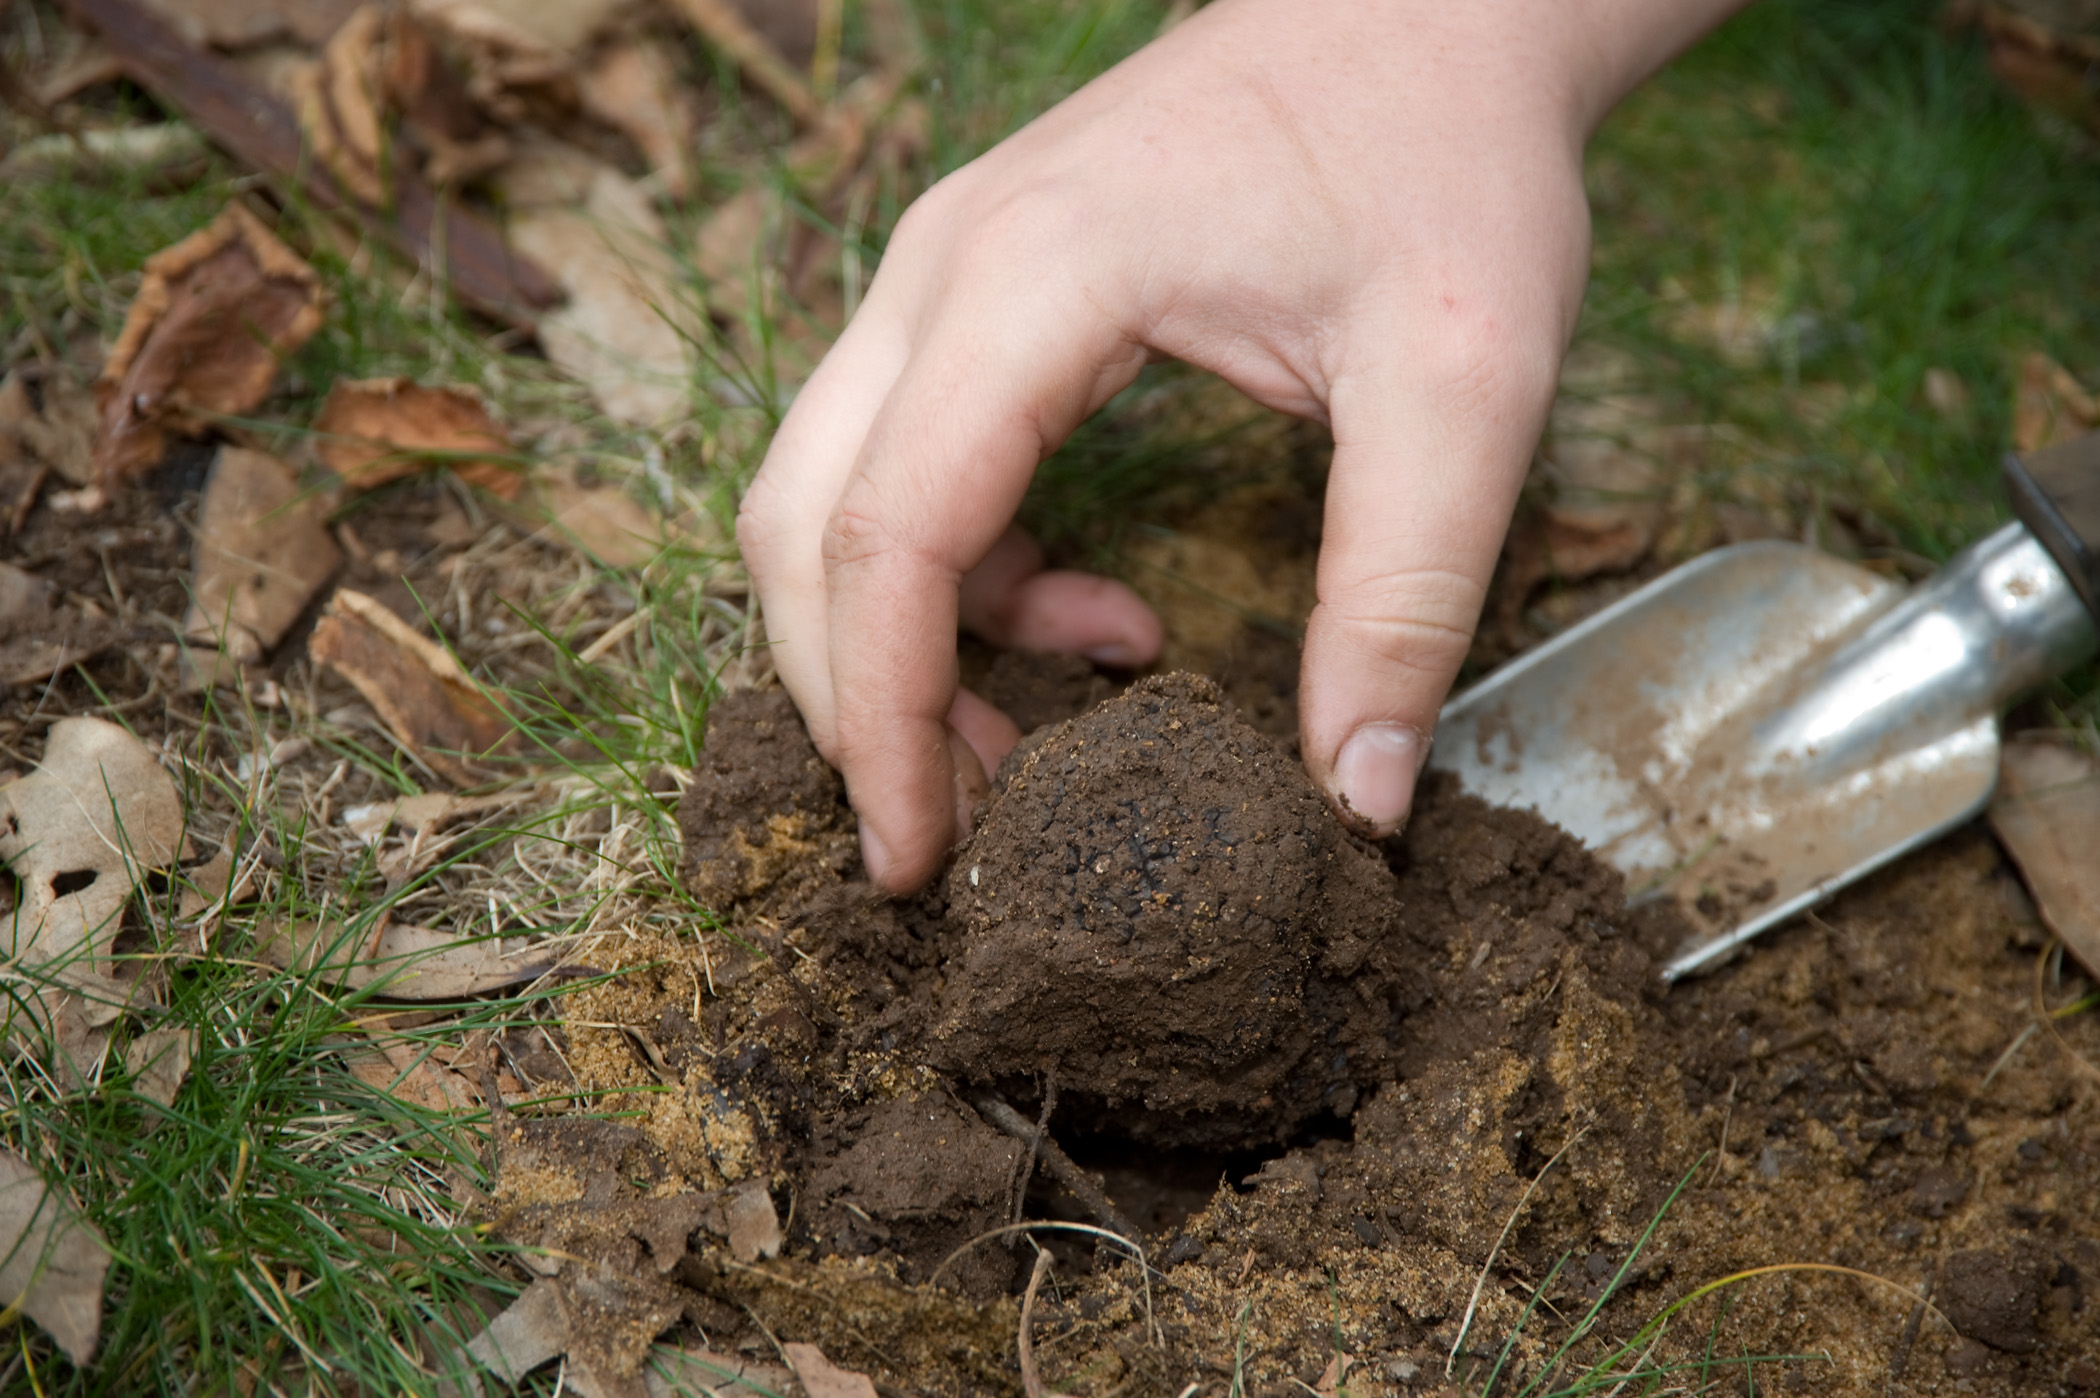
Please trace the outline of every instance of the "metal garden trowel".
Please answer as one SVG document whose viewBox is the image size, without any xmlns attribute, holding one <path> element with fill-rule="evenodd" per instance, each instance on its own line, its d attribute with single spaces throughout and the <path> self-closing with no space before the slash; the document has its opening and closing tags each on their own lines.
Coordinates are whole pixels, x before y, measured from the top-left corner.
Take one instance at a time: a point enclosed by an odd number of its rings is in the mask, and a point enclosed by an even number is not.
<svg viewBox="0 0 2100 1398">
<path fill-rule="evenodd" d="M 1539 811 L 1623 873 L 1632 900 L 1674 899 L 1696 933 L 1663 972 L 1669 981 L 1714 967 L 1753 937 L 1978 814 L 1990 799 L 1999 773 L 1999 710 L 2014 698 L 2095 653 L 2100 569 L 2100 433 L 2005 465 L 2019 522 L 1986 537 L 1914 589 L 1802 545 L 1767 541 L 1719 549 L 1682 566 L 1494 673 L 1445 706 L 1431 762 L 1487 801 Z"/>
</svg>

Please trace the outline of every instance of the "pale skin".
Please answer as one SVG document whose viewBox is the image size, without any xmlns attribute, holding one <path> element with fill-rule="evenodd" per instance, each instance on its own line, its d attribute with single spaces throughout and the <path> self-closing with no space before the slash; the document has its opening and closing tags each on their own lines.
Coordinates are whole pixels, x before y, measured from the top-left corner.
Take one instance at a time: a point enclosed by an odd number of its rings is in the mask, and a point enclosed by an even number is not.
<svg viewBox="0 0 2100 1398">
<path fill-rule="evenodd" d="M 1335 439 L 1314 608 L 1306 628 L 1299 707 L 1306 768 L 1346 822 L 1375 837 L 1404 823 L 1440 706 L 1464 657 L 1580 305 L 1590 247 L 1581 153 L 1597 122 L 1628 90 L 1717 22 L 1741 0 L 1218 0 L 920 198 L 905 214 L 858 314 L 793 405 L 744 504 L 737 531 L 762 604 L 772 658 L 822 753 L 845 775 L 871 880 L 894 893 L 919 887 L 962 836 L 987 773 L 1020 736 L 1010 720 L 957 684 L 957 627 L 1002 645 L 1082 653 L 1107 664 L 1146 665 L 1162 646 L 1158 618 L 1120 582 L 1044 569 L 1040 550 L 1010 522 L 1041 458 L 1157 357 L 1210 369 L 1265 406 L 1327 423 Z"/>
</svg>

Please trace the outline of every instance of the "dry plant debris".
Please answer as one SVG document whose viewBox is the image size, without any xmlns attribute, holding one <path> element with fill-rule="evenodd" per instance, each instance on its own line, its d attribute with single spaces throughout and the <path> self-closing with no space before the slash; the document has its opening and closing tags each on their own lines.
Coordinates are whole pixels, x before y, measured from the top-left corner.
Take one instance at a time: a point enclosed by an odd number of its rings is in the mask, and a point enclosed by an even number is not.
<svg viewBox="0 0 2100 1398">
<path fill-rule="evenodd" d="M 514 735 L 513 724 L 451 654 L 367 595 L 343 588 L 331 598 L 309 642 L 309 654 L 347 679 L 375 710 L 402 747 L 436 774 L 462 786 L 484 779 L 483 761 L 510 748 Z"/>
<path fill-rule="evenodd" d="M 193 600 L 184 631 L 187 637 L 243 665 L 254 663 L 275 647 L 341 564 L 341 555 L 327 527 L 325 501 L 316 493 L 303 490 L 292 468 L 262 452 L 229 446 L 220 448 L 203 493 L 196 532 Z"/>
<path fill-rule="evenodd" d="M 514 463 L 514 446 L 475 391 L 461 387 L 429 387 L 401 377 L 338 382 L 331 390 L 314 423 L 317 454 L 351 491 L 364 491 L 441 465 L 468 482 L 508 500 L 523 488 Z"/>
<path fill-rule="evenodd" d="M 2093 850 L 2100 841 L 2100 763 L 2081 750 L 2042 738 L 2008 740 L 2002 753 L 2000 787 L 1989 813 L 1991 826 L 2022 873 L 2045 922 L 2090 971 L 2100 977 L 2100 870 L 2093 865 Z"/>
<path fill-rule="evenodd" d="M 2017 452 L 2029 453 L 2072 440 L 2100 426 L 2100 397 L 2086 390 L 2069 371 L 2038 351 L 2022 358 L 2014 405 L 2013 446 Z"/>
<path fill-rule="evenodd" d="M 93 1358 L 99 1338 L 103 1283 L 112 1256 L 99 1230 L 80 1215 L 63 1193 L 49 1185 L 31 1165 L 11 1150 L 0 1149 L 0 1304 L 28 1315 L 47 1331 L 76 1365 L 85 1365 Z"/>
<path fill-rule="evenodd" d="M 125 1049 L 125 1067 L 134 1091 L 164 1108 L 169 1107 L 188 1073 L 195 1048 L 195 1035 L 189 1028 L 165 1027 L 139 1034 Z"/>
<path fill-rule="evenodd" d="M 99 719 L 75 716 L 52 726 L 44 758 L 35 771 L 0 788 L 0 854 L 21 884 L 21 901 L 11 914 L 7 956 L 19 963 L 64 967 L 59 976 L 103 972 L 121 912 L 144 873 L 174 865 L 184 846 L 184 811 L 174 782 L 148 747 L 118 725 Z"/>
<path fill-rule="evenodd" d="M 452 933 L 393 922 L 384 923 L 376 934 L 352 935 L 340 927 L 307 921 L 279 925 L 258 941 L 257 956 L 274 967 L 315 974 L 327 982 L 352 990 L 378 990 L 389 998 L 414 1001 L 461 999 L 538 980 L 558 968 L 543 950 L 520 939 L 460 938 Z"/>
<path fill-rule="evenodd" d="M 674 533 L 660 516 L 643 507 L 620 487 L 602 482 L 586 483 L 571 470 L 559 467 L 535 473 L 519 498 L 503 510 L 505 517 L 534 536 L 565 541 L 610 568 L 638 567 L 658 555 Z M 688 521 L 675 533 L 686 542 L 705 546 L 716 542 L 698 527 L 699 521 Z"/>
<path fill-rule="evenodd" d="M 169 433 L 195 433 L 214 419 L 248 413 L 263 401 L 282 359 L 312 336 L 322 323 L 322 293 L 317 273 L 237 202 L 206 228 L 146 260 L 143 283 L 96 385 L 103 424 L 94 455 L 96 481 L 105 494 L 112 494 L 162 457 Z"/>
<path fill-rule="evenodd" d="M 810 1398 L 876 1398 L 877 1391 L 871 1379 L 859 1372 L 843 1369 L 829 1361 L 815 1344 L 790 1342 L 783 1347 L 787 1359 Z"/>
<path fill-rule="evenodd" d="M 6 563 L 0 563 L 0 686 L 40 681 L 102 650 L 116 640 L 120 630 L 106 618 L 91 614 L 84 606 L 62 601 L 59 590 L 50 581 Z"/>
</svg>

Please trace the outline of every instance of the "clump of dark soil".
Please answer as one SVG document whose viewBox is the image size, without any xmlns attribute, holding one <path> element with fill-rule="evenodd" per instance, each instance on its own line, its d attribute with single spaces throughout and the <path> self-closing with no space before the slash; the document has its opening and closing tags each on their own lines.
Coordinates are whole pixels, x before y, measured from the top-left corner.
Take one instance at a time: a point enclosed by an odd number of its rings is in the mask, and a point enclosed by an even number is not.
<svg viewBox="0 0 2100 1398">
<path fill-rule="evenodd" d="M 1392 994 L 1405 994 L 1403 975 L 1366 976 L 1369 996 L 1334 993 L 1394 938 L 1395 880 L 1380 858 L 1339 826 L 1294 760 L 1240 720 L 1209 681 L 1180 674 L 1151 680 L 1036 739 L 1008 772 L 948 874 L 947 957 L 930 1053 L 937 1064 L 962 1078 L 1021 1088 L 1047 1079 L 1064 1085 L 1068 1112 L 1114 1113 L 1133 1137 L 1183 1144 L 1279 1142 L 1310 1118 L 1375 1085 L 1391 1061 Z"/>
<path fill-rule="evenodd" d="M 902 1391 L 1019 1392 L 1017 1299 L 1033 1251 L 991 1234 L 1014 1217 L 1100 1223 L 1100 1191 L 1028 1182 L 1036 1162 L 1067 1146 L 1125 1215 L 1156 1223 L 1143 1274 L 1116 1249 L 1039 1234 L 1058 1262 L 1032 1313 L 1037 1356 L 1049 1387 L 1068 1394 L 1302 1393 L 1345 1359 L 1347 1393 L 1479 1392 L 1502 1354 L 1497 1394 L 1541 1378 L 1580 1317 L 1598 1315 L 1553 1382 L 1565 1385 L 1682 1296 L 1748 1269 L 1813 1263 L 1735 1283 L 1684 1312 L 1647 1359 L 1663 1383 L 1728 1392 L 2071 1394 L 2100 1390 L 2100 1091 L 2091 1014 L 2034 1025 L 2040 930 L 1989 840 L 1973 831 L 1872 881 L 1713 976 L 1664 992 L 1655 972 L 1681 932 L 1657 910 L 1628 909 L 1617 877 L 1536 816 L 1491 808 L 1432 780 L 1404 837 L 1371 848 L 1333 824 L 1291 754 L 1241 721 L 1207 681 L 1170 675 L 1037 732 L 1007 765 L 945 880 L 913 901 L 880 901 L 859 880 L 840 794 L 779 695 L 734 695 L 710 714 L 708 757 L 685 800 L 689 878 L 721 891 L 730 933 L 646 942 L 624 976 L 564 1001 L 580 1086 L 653 1092 L 643 1133 L 662 1149 L 663 1174 L 619 1187 L 655 1197 L 762 1179 L 788 1219 L 786 1253 L 758 1266 L 726 1261 L 701 1232 L 674 1273 L 689 1316 L 751 1314 Z M 2068 974 L 2046 991 L 2060 1005 L 2091 989 Z M 1077 673 L 1038 688 L 1083 699 Z"/>
</svg>

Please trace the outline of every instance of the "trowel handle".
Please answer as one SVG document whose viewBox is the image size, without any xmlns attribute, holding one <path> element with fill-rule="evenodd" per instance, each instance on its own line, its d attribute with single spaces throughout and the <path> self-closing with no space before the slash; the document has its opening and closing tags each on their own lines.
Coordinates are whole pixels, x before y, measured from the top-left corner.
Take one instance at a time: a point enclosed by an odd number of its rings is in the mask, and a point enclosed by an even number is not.
<svg viewBox="0 0 2100 1398">
<path fill-rule="evenodd" d="M 2089 612 L 2100 623 L 2100 432 L 2024 455 L 2007 455 L 2003 469 L 2015 513 L 2060 567 Z"/>
</svg>

